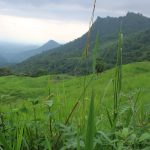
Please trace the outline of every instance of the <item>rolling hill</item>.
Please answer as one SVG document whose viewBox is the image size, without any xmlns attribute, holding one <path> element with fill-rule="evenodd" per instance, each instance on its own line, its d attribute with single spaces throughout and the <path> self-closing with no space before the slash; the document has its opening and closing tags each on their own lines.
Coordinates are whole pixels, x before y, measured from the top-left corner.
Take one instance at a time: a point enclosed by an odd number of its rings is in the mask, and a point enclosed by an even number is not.
<svg viewBox="0 0 150 150">
<path fill-rule="evenodd" d="M 33 75 L 39 73 L 37 72 L 42 71 L 45 73 L 60 73 L 81 74 L 85 73 L 92 71 L 92 50 L 94 46 L 97 33 L 100 39 L 100 48 L 98 51 L 97 57 L 102 57 L 106 64 L 106 68 L 111 68 L 114 64 L 116 59 L 115 57 L 117 45 L 118 33 L 120 29 L 120 24 L 122 24 L 122 31 L 124 35 L 123 63 L 128 63 L 138 61 L 149 60 L 149 56 L 150 40 L 150 18 L 146 17 L 142 15 L 129 12 L 126 16 L 116 18 L 112 17 L 108 17 L 104 18 L 98 17 L 94 23 L 91 29 L 90 46 L 88 59 L 85 61 L 81 61 L 84 47 L 86 42 L 87 32 L 81 37 L 77 39 L 59 47 L 42 53 L 33 57 L 32 57 L 13 67 L 14 72 L 19 73 L 24 73 Z"/>
</svg>

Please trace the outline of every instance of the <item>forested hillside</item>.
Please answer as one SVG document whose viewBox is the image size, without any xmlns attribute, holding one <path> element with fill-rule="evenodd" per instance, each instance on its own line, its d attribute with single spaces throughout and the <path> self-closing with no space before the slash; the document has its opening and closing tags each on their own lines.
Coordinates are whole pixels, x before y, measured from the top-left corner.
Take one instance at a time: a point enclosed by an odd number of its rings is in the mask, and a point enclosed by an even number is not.
<svg viewBox="0 0 150 150">
<path fill-rule="evenodd" d="M 13 67 L 14 71 L 17 73 L 23 73 L 33 75 L 35 75 L 42 72 L 42 74 L 53 73 L 63 73 L 78 74 L 89 73 L 92 68 L 92 51 L 94 47 L 96 39 L 97 34 L 100 41 L 100 47 L 97 52 L 97 57 L 102 59 L 105 64 L 105 68 L 109 68 L 113 66 L 116 60 L 115 56 L 117 45 L 118 34 L 121 26 L 124 35 L 123 54 L 123 63 L 128 63 L 132 62 L 145 60 L 149 60 L 149 56 L 150 54 L 149 50 L 150 46 L 150 19 L 140 14 L 131 13 L 127 13 L 127 16 L 117 18 L 111 17 L 104 18 L 98 17 L 94 23 L 91 29 L 90 44 L 89 56 L 86 62 L 83 61 L 82 56 L 85 46 L 86 41 L 87 33 L 82 36 L 82 37 L 75 40 L 71 42 L 50 51 L 44 52 L 43 53 L 30 58 L 19 64 Z"/>
</svg>

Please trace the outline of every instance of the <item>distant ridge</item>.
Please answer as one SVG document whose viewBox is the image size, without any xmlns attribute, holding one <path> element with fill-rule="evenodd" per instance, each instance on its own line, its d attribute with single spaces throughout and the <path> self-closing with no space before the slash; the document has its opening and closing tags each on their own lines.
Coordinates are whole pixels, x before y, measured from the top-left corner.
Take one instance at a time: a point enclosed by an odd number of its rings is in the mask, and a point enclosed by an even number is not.
<svg viewBox="0 0 150 150">
<path fill-rule="evenodd" d="M 19 63 L 30 57 L 41 53 L 60 46 L 60 44 L 53 40 L 50 40 L 40 47 L 35 45 L 22 44 L 12 43 L 0 42 L 0 52 L 1 58 L 3 55 L 3 61 L 5 58 L 5 62 L 7 61 L 7 63 L 4 63 L 2 64 L 4 65 L 8 64 Z M 2 63 L 2 58 L 1 61 Z"/>
<path fill-rule="evenodd" d="M 20 62 L 28 58 L 41 53 L 47 51 L 51 50 L 52 49 L 56 48 L 60 46 L 60 44 L 53 40 L 49 40 L 49 41 L 45 43 L 45 44 L 38 48 L 31 50 L 25 51 L 19 54 L 18 53 L 18 58 L 20 59 L 16 60 Z"/>
<path fill-rule="evenodd" d="M 44 51 L 46 51 L 60 46 L 60 44 L 53 40 L 49 40 L 48 42 L 43 45 L 39 48 L 36 50 L 39 50 L 39 52 Z"/>
</svg>

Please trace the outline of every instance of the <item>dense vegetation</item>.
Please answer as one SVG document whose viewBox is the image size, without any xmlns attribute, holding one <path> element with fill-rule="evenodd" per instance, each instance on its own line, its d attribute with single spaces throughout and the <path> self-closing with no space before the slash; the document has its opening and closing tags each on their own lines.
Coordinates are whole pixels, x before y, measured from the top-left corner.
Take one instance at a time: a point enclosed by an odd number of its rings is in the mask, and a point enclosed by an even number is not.
<svg viewBox="0 0 150 150">
<path fill-rule="evenodd" d="M 10 69 L 6 68 L 0 68 L 0 76 L 5 76 L 12 75 L 12 73 Z"/>
<path fill-rule="evenodd" d="M 117 46 L 118 31 L 120 27 L 120 22 L 122 22 L 122 29 L 124 36 L 124 44 L 123 59 L 123 63 L 132 63 L 130 62 L 149 60 L 149 56 L 150 40 L 150 19 L 141 15 L 141 14 L 128 13 L 127 15 L 123 17 L 115 18 L 111 17 L 103 18 L 98 17 L 93 25 L 91 29 L 90 45 L 89 58 L 84 61 L 82 58 L 85 45 L 87 37 L 87 33 L 82 36 L 82 37 L 75 40 L 71 42 L 61 46 L 58 48 L 51 50 L 30 58 L 23 62 L 13 67 L 14 71 L 17 73 L 23 73 L 35 76 L 42 70 L 45 74 L 51 73 L 55 74 L 56 73 L 67 73 L 75 75 L 87 73 L 92 72 L 92 53 L 97 33 L 99 35 L 100 47 L 97 51 L 97 57 L 102 58 L 105 64 L 105 69 L 110 68 L 114 66 L 116 58 L 115 57 L 115 50 Z M 88 66 L 88 68 L 85 67 Z"/>
<path fill-rule="evenodd" d="M 150 80 L 150 62 L 142 62 L 140 63 L 136 63 L 123 66 L 122 86 L 121 93 L 116 91 L 119 95 L 119 104 L 117 107 L 117 119 L 114 123 L 114 107 L 115 101 L 113 100 L 114 88 L 113 83 L 116 81 L 114 73 L 119 69 L 113 69 L 105 72 L 99 75 L 92 75 L 81 77 L 74 77 L 66 75 L 54 75 L 38 77 L 39 78 L 9 76 L 0 78 L 0 104 L 0 147 L 5 149 L 12 150 L 28 149 L 26 150 L 34 149 L 43 150 L 41 149 L 68 150 L 81 149 L 91 150 L 91 147 L 97 150 L 102 149 L 107 150 L 112 149 L 121 150 L 125 149 L 144 150 L 148 150 L 150 146 L 149 143 L 150 136 L 149 125 L 149 106 L 150 88 L 149 84 Z"/>
</svg>

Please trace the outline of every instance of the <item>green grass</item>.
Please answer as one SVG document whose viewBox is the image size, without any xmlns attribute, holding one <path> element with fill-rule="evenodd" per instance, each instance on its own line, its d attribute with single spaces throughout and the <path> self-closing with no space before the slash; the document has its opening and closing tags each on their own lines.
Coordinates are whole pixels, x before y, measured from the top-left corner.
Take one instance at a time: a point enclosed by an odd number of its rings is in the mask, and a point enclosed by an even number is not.
<svg viewBox="0 0 150 150">
<path fill-rule="evenodd" d="M 14 76 L 0 77 L 0 104 L 1 121 L 4 117 L 4 125 L 1 130 L 4 135 L 0 138 L 3 139 L 3 144 L 11 146 L 15 149 L 20 149 L 21 143 L 28 149 L 28 147 L 34 146 L 33 149 L 43 149 L 44 145 L 48 145 L 46 149 L 54 148 L 52 149 L 60 149 L 61 146 L 65 149 L 75 149 L 73 148 L 83 149 L 84 145 L 84 141 L 90 141 L 90 136 L 93 136 L 94 143 L 86 142 L 92 147 L 101 147 L 104 149 L 109 149 L 123 146 L 130 149 L 133 148 L 137 141 L 130 143 L 130 136 L 137 136 L 139 141 L 142 136 L 146 137 L 150 136 L 141 134 L 149 131 L 149 127 L 147 130 L 147 118 L 148 120 L 150 101 L 149 103 L 150 93 L 150 62 L 141 62 L 125 65 L 124 65 L 122 69 L 123 74 L 122 79 L 122 87 L 120 105 L 118 112 L 118 117 L 116 125 L 115 138 L 120 140 L 113 142 L 114 136 L 110 134 L 111 128 L 110 121 L 113 116 L 113 106 L 114 102 L 113 97 L 113 82 L 115 70 L 114 69 L 106 71 L 99 75 L 89 75 L 86 79 L 86 86 L 84 82 L 85 77 L 76 77 L 65 75 L 44 76 L 35 78 L 27 77 L 20 77 Z M 89 112 L 89 105 L 91 100 L 92 88 L 94 89 L 94 104 L 93 109 L 91 105 Z M 15 139 L 11 140 L 9 137 L 15 137 L 15 134 L 17 134 L 18 145 L 14 144 Z M 96 133 L 93 132 L 94 128 L 90 120 L 94 120 L 96 131 Z M 14 133 L 13 130 L 9 130 L 9 128 L 15 128 L 17 133 Z M 83 86 L 85 86 L 86 90 L 85 94 L 83 91 Z M 137 129 L 139 125 L 144 127 L 143 128 Z M 4 128 L 8 128 L 8 132 L 6 132 Z M 71 114 L 68 120 L 67 119 L 70 113 Z M 145 132 L 141 131 L 144 128 Z M 93 119 L 92 116 L 96 116 Z M 5 142 L 5 136 L 7 140 Z M 56 148 L 52 147 L 56 145 Z"/>
<path fill-rule="evenodd" d="M 54 76 L 44 76 L 35 78 L 27 77 L 7 76 L 9 77 L 0 77 L 0 90 L 1 100 L 5 102 L 6 103 L 22 102 L 28 100 L 28 98 L 40 98 L 41 100 L 48 96 L 49 92 L 49 88 L 52 95 L 53 93 L 55 98 L 59 96 L 61 100 L 67 100 L 67 103 L 71 102 L 77 99 L 82 92 L 83 78 L 84 77 L 74 77 L 66 75 L 56 75 Z M 149 90 L 150 86 L 149 86 L 150 64 L 149 62 L 143 62 L 139 63 L 136 63 L 132 64 L 124 65 L 123 70 L 123 91 L 127 92 L 133 90 L 137 90 L 135 89 L 141 88 L 145 94 L 144 98 L 145 100 L 149 98 Z M 109 70 L 98 76 L 95 76 L 91 83 L 90 84 L 95 86 L 96 93 L 97 97 L 101 97 L 103 93 L 106 86 L 113 77 L 114 75 L 113 70 Z M 107 93 L 107 99 L 111 97 L 110 93 L 112 89 L 110 86 Z M 87 89 L 89 89 L 87 93 L 88 99 L 90 96 L 90 88 Z M 90 79 L 92 75 L 89 75 L 87 80 L 91 80 Z M 5 100 L 8 98 L 8 101 Z M 3 99 L 4 96 L 4 101 Z"/>
<path fill-rule="evenodd" d="M 35 78 L 25 77 L 18 77 L 14 76 L 2 77 L 0 79 L 0 93 L 1 101 L 6 108 L 10 105 L 20 105 L 25 103 L 29 103 L 29 99 L 37 99 L 41 102 L 48 100 L 49 90 L 50 92 L 51 98 L 54 102 L 54 106 L 56 103 L 56 108 L 61 107 L 62 112 L 60 115 L 66 116 L 75 103 L 81 96 L 83 92 L 84 77 L 74 77 L 66 75 L 57 75 L 55 76 L 44 76 Z M 131 94 L 136 93 L 140 88 L 142 92 L 140 96 L 142 99 L 143 103 L 147 104 L 149 102 L 150 92 L 150 77 L 149 79 L 150 73 L 150 62 L 143 62 L 139 63 L 124 65 L 123 70 L 123 87 L 122 91 L 126 94 Z M 112 84 L 111 80 L 113 79 L 114 75 L 114 69 L 105 72 L 98 76 L 94 75 L 92 81 L 90 82 L 92 75 L 87 76 L 87 82 L 89 82 L 89 85 L 87 89 L 85 100 L 89 102 L 91 95 L 91 87 L 94 87 L 95 92 L 95 96 L 97 108 L 99 107 L 101 98 L 104 97 L 103 100 L 105 103 L 105 105 L 111 105 L 113 96 Z M 104 96 L 105 91 L 106 91 L 106 95 Z M 106 85 L 108 87 L 106 90 Z"/>
</svg>

